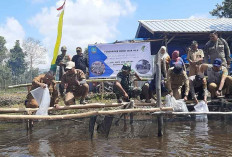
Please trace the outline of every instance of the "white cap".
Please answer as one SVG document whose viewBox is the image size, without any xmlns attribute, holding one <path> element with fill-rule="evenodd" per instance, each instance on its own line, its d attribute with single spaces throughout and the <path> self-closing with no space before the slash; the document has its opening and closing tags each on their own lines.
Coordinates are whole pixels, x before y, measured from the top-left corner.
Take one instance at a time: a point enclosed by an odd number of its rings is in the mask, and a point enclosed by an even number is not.
<svg viewBox="0 0 232 157">
<path fill-rule="evenodd" d="M 71 61 L 68 61 L 66 64 L 66 69 L 71 69 L 75 67 L 75 63 Z"/>
</svg>

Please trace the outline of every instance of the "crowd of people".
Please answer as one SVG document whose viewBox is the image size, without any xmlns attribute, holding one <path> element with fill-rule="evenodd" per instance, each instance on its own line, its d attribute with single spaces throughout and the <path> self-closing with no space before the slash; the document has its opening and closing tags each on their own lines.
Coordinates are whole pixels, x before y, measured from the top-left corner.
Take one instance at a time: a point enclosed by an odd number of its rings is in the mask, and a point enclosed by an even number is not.
<svg viewBox="0 0 232 157">
<path fill-rule="evenodd" d="M 210 33 L 210 40 L 205 45 L 204 50 L 198 48 L 198 41 L 192 41 L 187 53 L 187 59 L 189 63 L 189 71 L 188 73 L 184 61 L 179 55 L 179 51 L 175 50 L 170 57 L 165 46 L 163 46 L 159 49 L 161 68 L 161 91 L 162 95 L 170 94 L 176 98 L 174 99 L 185 99 L 183 100 L 193 99 L 197 104 L 200 100 L 204 100 L 207 104 L 207 98 L 210 94 L 212 99 L 223 95 L 226 97 L 232 96 L 232 78 L 228 73 L 228 66 L 231 60 L 229 47 L 226 41 L 218 36 L 217 32 L 214 31 Z M 87 60 L 83 55 L 81 47 L 76 48 L 77 55 L 73 56 L 72 58 L 66 55 L 67 48 L 64 45 L 61 49 L 62 54 L 57 57 L 56 63 L 59 67 L 59 79 L 61 83 L 59 87 L 60 96 L 64 98 L 65 105 L 71 105 L 75 104 L 75 100 L 80 97 L 80 104 L 85 104 L 87 103 L 85 99 L 89 91 L 89 86 L 86 82 L 86 74 L 88 65 Z M 155 99 L 156 87 L 156 73 L 151 81 L 145 83 L 141 88 L 134 86 L 134 80 L 141 80 L 141 78 L 131 67 L 131 63 L 125 63 L 117 75 L 116 80 L 114 84 L 113 91 L 116 95 L 118 103 L 125 101 L 129 101 L 131 97 L 136 97 L 140 96 L 140 99 L 145 99 L 145 102 L 150 103 L 152 98 Z M 42 74 L 33 79 L 31 90 L 40 87 L 49 89 L 51 98 L 51 106 L 58 107 L 58 92 L 55 85 L 56 85 L 54 76 L 52 72 L 48 72 L 47 74 Z M 25 103 L 26 107 L 38 107 L 38 104 L 29 92 Z"/>
<path fill-rule="evenodd" d="M 85 98 L 87 95 L 89 90 L 89 86 L 86 82 L 86 73 L 88 65 L 87 60 L 83 55 L 83 53 L 81 47 L 77 47 L 76 50 L 77 55 L 75 55 L 71 58 L 70 56 L 66 54 L 67 48 L 66 46 L 62 46 L 61 49 L 61 54 L 57 56 L 56 63 L 57 66 L 59 66 L 59 79 L 61 82 L 59 85 L 59 93 L 61 94 L 58 94 L 58 90 L 56 88 L 55 73 L 51 71 L 45 74 L 42 74 L 37 77 L 33 78 L 31 90 L 36 89 L 34 88 L 40 87 L 44 88 L 48 87 L 51 98 L 51 101 L 50 106 L 53 107 L 59 107 L 58 102 L 59 104 L 59 95 L 64 98 L 64 101 L 65 105 L 72 105 L 76 103 L 75 100 L 80 97 L 80 104 L 86 104 Z M 25 102 L 26 107 L 31 108 L 35 108 L 39 106 L 39 105 L 33 97 L 30 92 L 29 92 L 27 96 L 27 100 Z"/>
<path fill-rule="evenodd" d="M 228 73 L 228 69 L 231 60 L 230 55 L 230 50 L 227 42 L 223 39 L 218 37 L 217 31 L 210 32 L 210 39 L 205 45 L 203 50 L 198 48 L 198 41 L 192 41 L 187 53 L 187 59 L 189 63 L 189 71 L 187 71 L 185 64 L 183 60 L 179 55 L 179 51 L 175 50 L 170 57 L 165 46 L 161 47 L 158 53 L 160 54 L 161 70 L 162 75 L 161 78 L 161 91 L 162 95 L 169 94 L 173 96 L 178 100 L 183 98 L 184 100 L 193 99 L 197 104 L 201 99 L 207 103 L 207 98 L 209 95 L 213 99 L 219 96 L 224 96 L 228 98 L 232 96 L 232 77 Z M 121 95 L 125 101 L 133 95 L 133 93 L 137 93 L 141 99 L 145 99 L 145 102 L 149 103 L 154 96 L 156 92 L 156 76 L 154 73 L 154 78 L 150 81 L 144 84 L 141 89 L 134 88 L 132 82 L 137 79 L 137 80 L 141 80 L 133 70 L 129 68 L 125 68 L 126 65 L 123 65 L 122 70 L 117 76 L 116 80 L 116 88 L 121 90 Z M 117 96 L 119 102 L 121 102 L 120 96 Z"/>
</svg>

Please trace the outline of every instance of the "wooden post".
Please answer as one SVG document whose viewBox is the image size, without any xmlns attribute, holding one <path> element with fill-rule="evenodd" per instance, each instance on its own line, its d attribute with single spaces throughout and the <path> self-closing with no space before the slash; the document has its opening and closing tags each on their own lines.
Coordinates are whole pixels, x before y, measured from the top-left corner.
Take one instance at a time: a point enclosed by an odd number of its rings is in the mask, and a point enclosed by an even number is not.
<svg viewBox="0 0 232 157">
<path fill-rule="evenodd" d="M 31 132 L 32 130 L 33 124 L 33 120 L 29 119 L 25 121 L 27 121 L 26 124 L 27 122 L 26 126 L 27 132 Z M 25 113 L 28 115 L 32 115 L 32 113 L 33 112 L 29 111 Z"/>
<path fill-rule="evenodd" d="M 101 95 L 101 100 L 103 100 L 104 92 L 104 82 L 101 82 L 101 88 L 102 86 Z"/>
<path fill-rule="evenodd" d="M 6 91 L 6 79 L 4 77 L 4 91 Z"/>
<path fill-rule="evenodd" d="M 167 48 L 168 44 L 168 39 L 166 34 L 165 33 L 164 40 L 167 53 L 168 51 L 168 46 Z"/>
<path fill-rule="evenodd" d="M 219 99 L 220 106 L 219 111 L 221 112 L 225 112 L 224 103 L 224 99 L 222 98 Z M 225 119 L 225 117 L 223 116 L 221 116 L 221 120 L 224 121 Z"/>
<path fill-rule="evenodd" d="M 156 62 L 155 60 L 156 66 L 156 87 L 157 103 L 157 107 L 161 107 L 161 74 L 160 59 L 160 55 L 158 52 L 156 55 Z M 157 116 L 158 124 L 158 136 L 162 136 L 163 134 L 163 118 L 162 114 Z"/>
<path fill-rule="evenodd" d="M 92 140 L 94 131 L 95 124 L 97 117 L 98 116 L 92 116 L 90 117 L 89 126 L 89 131 L 90 137 Z"/>
</svg>

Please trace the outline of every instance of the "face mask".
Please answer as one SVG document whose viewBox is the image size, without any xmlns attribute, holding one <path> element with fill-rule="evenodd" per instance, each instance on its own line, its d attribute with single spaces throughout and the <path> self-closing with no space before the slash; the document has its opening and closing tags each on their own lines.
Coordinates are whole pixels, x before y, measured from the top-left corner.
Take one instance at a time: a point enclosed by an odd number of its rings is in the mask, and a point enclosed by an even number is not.
<svg viewBox="0 0 232 157">
<path fill-rule="evenodd" d="M 82 52 L 80 50 L 76 50 L 77 54 L 78 53 Z"/>
</svg>

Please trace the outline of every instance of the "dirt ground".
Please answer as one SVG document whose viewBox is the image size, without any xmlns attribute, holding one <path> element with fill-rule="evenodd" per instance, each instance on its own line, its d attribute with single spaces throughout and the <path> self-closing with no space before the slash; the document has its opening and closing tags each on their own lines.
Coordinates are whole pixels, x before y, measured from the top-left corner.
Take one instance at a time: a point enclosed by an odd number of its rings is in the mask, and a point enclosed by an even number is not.
<svg viewBox="0 0 232 157">
<path fill-rule="evenodd" d="M 1 92 L 0 97 L 0 107 L 10 107 L 14 105 L 23 105 L 27 94 L 27 92 L 22 92 L 22 91 L 20 92 L 11 92 L 13 93 L 5 92 Z"/>
<path fill-rule="evenodd" d="M 26 98 L 27 92 L 28 91 L 22 90 L 20 91 L 1 91 L 0 94 L 0 107 L 22 107 L 24 106 L 24 102 Z M 100 93 L 89 93 L 86 99 L 91 103 L 98 102 L 110 102 L 114 99 L 116 99 L 116 96 L 112 93 L 105 93 L 103 96 L 103 101 Z M 60 103 L 59 104 L 63 105 L 63 101 L 61 97 L 60 99 Z M 115 101 L 116 103 L 116 100 Z"/>
</svg>

